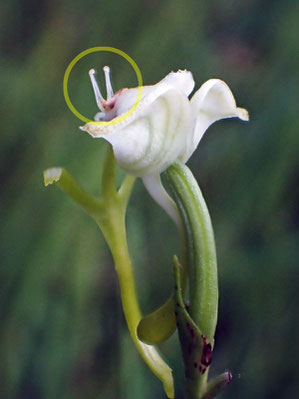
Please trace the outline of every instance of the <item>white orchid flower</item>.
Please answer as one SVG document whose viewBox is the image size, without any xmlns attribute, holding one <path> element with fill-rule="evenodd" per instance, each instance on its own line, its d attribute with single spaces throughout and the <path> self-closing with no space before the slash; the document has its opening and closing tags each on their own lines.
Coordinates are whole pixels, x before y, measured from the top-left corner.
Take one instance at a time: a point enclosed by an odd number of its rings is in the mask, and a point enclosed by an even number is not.
<svg viewBox="0 0 299 399">
<path fill-rule="evenodd" d="M 181 220 L 176 206 L 165 190 L 161 183 L 160 174 L 177 160 L 186 163 L 197 147 L 203 135 L 209 126 L 220 119 L 237 117 L 244 121 L 248 121 L 248 112 L 244 109 L 237 107 L 233 94 L 225 82 L 218 79 L 212 79 L 205 82 L 189 101 L 188 97 L 194 88 L 195 83 L 191 72 L 179 70 L 178 72 L 172 72 L 155 85 L 142 87 L 142 99 L 137 108 L 130 116 L 118 123 L 106 126 L 98 125 L 91 122 L 80 128 L 95 138 L 103 138 L 112 144 L 116 160 L 124 171 L 132 175 L 142 178 L 143 182 L 150 194 L 169 215 L 180 228 Z M 95 77 L 95 72 L 93 68 L 89 73 L 98 107 L 100 111 L 95 117 L 95 121 L 110 121 L 128 112 L 134 104 L 137 98 L 138 88 L 123 89 L 114 94 L 110 80 L 110 72 L 109 67 L 104 67 L 107 95 L 107 101 L 103 98 Z"/>
</svg>

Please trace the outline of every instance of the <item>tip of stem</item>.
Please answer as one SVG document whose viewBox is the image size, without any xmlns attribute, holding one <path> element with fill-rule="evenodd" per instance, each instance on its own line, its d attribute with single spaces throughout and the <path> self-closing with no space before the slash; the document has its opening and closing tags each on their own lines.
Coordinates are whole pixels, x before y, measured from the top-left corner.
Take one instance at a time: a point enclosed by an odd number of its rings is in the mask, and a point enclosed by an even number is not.
<svg viewBox="0 0 299 399">
<path fill-rule="evenodd" d="M 227 372 L 227 384 L 229 384 L 232 380 L 232 373 L 231 372 Z"/>
<path fill-rule="evenodd" d="M 232 380 L 232 374 L 229 372 L 225 372 L 212 380 L 209 382 L 205 393 L 202 398 L 203 399 L 212 399 L 216 397 Z"/>
<path fill-rule="evenodd" d="M 62 168 L 57 167 L 53 167 L 48 169 L 43 172 L 44 184 L 46 186 L 50 185 L 55 182 L 59 181 L 62 173 Z"/>
</svg>

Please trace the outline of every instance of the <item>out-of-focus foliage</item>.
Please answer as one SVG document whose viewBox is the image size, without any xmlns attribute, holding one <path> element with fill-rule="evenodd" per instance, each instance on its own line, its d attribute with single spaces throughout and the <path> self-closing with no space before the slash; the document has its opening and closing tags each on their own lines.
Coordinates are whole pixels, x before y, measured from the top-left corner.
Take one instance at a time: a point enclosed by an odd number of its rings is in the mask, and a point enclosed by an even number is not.
<svg viewBox="0 0 299 399">
<path fill-rule="evenodd" d="M 114 46 L 128 53 L 139 65 L 146 85 L 155 83 L 171 70 L 187 68 L 193 72 L 198 88 L 207 78 L 220 77 L 230 85 L 239 105 L 247 108 L 252 116 L 249 125 L 233 120 L 222 121 L 210 128 L 189 164 L 198 179 L 209 206 L 214 226 L 218 251 L 220 286 L 220 313 L 212 373 L 231 370 L 235 378 L 221 398 L 295 398 L 295 379 L 298 374 L 298 352 L 294 340 L 298 334 L 295 323 L 296 311 L 296 261 L 299 257 L 298 210 L 298 64 L 299 6 L 294 0 L 208 1 L 69 1 L 10 0 L 1 2 L 0 24 L 1 28 L 0 96 L 1 118 L 1 184 L 0 399 L 90 399 L 101 398 L 146 399 L 163 397 L 162 387 L 138 357 L 127 333 L 118 297 L 118 287 L 111 258 L 101 234 L 91 220 L 56 188 L 43 188 L 41 173 L 47 166 L 60 165 L 66 167 L 86 189 L 97 194 L 105 145 L 101 140 L 94 140 L 78 130 L 80 123 L 67 108 L 62 95 L 62 78 L 68 64 L 80 51 L 93 46 Z M 175 228 L 138 183 L 134 190 L 128 213 L 128 230 L 142 307 L 146 313 L 166 299 L 172 287 L 171 259 L 178 246 Z M 116 88 L 135 85 L 135 76 L 123 59 L 103 53 L 94 55 L 78 64 L 70 79 L 70 91 L 73 102 L 86 116 L 92 117 L 96 110 L 87 72 L 89 68 L 111 64 Z M 182 371 L 176 336 L 161 347 L 178 377 Z M 177 398 L 183 398 L 182 378 L 177 378 Z"/>
</svg>

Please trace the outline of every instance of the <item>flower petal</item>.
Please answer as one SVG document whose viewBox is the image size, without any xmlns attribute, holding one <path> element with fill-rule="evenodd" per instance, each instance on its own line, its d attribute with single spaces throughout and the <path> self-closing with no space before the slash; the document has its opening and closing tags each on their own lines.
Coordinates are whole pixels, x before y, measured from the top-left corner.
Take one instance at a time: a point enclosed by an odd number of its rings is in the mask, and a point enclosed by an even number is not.
<svg viewBox="0 0 299 399">
<path fill-rule="evenodd" d="M 163 87 L 165 83 L 174 88 L 178 90 L 187 97 L 192 91 L 194 87 L 195 83 L 191 72 L 184 70 L 178 70 L 180 71 L 170 73 L 158 83 L 154 85 L 144 86 L 142 88 L 142 99 L 143 99 L 158 88 Z M 113 96 L 116 98 L 115 106 L 112 113 L 114 116 L 112 117 L 120 116 L 124 114 L 130 110 L 134 105 L 136 101 L 138 93 L 138 87 L 130 89 L 122 89 Z M 104 120 L 111 120 L 111 118 L 104 118 Z"/>
<path fill-rule="evenodd" d="M 195 83 L 191 72 L 186 70 L 179 70 L 176 72 L 172 72 L 167 75 L 162 81 L 162 82 L 166 82 L 175 88 L 181 91 L 184 95 L 189 96 L 189 94 L 193 91 Z"/>
<path fill-rule="evenodd" d="M 183 226 L 180 214 L 178 209 L 173 199 L 169 195 L 162 184 L 160 175 L 154 175 L 150 176 L 146 176 L 142 179 L 145 186 L 147 190 L 151 196 L 165 211 L 175 223 L 177 226 L 179 231 L 183 234 Z"/>
<path fill-rule="evenodd" d="M 128 89 L 122 89 L 120 94 L 117 100 L 115 105 L 115 109 L 117 117 L 118 117 L 124 114 L 130 110 L 134 105 L 136 101 L 138 94 L 138 87 L 134 88 Z M 148 95 L 153 91 L 155 86 L 143 86 L 142 88 L 141 97 L 141 101 Z"/>
<path fill-rule="evenodd" d="M 196 121 L 192 139 L 187 144 L 187 152 L 181 156 L 181 160 L 185 162 L 188 160 L 196 148 L 203 135 L 209 126 L 218 120 L 226 118 L 237 117 L 245 121 L 249 120 L 248 112 L 244 109 L 237 107 L 233 94 L 227 84 L 221 80 L 217 79 L 211 79 L 204 83 L 190 100 L 194 115 L 196 115 Z"/>
<path fill-rule="evenodd" d="M 123 121 L 114 125 L 104 126 L 100 126 L 90 123 L 81 128 L 86 131 L 94 137 L 102 137 L 112 144 L 115 156 L 120 166 L 128 173 L 133 175 L 142 177 L 148 175 L 159 174 L 174 162 L 185 147 L 186 137 L 193 125 L 192 112 L 189 100 L 182 92 L 176 89 L 165 81 L 161 81 L 158 85 L 145 88 L 147 92 L 137 108 L 130 116 Z M 124 96 L 131 95 L 125 93 L 135 89 L 129 89 L 124 92 Z"/>
</svg>

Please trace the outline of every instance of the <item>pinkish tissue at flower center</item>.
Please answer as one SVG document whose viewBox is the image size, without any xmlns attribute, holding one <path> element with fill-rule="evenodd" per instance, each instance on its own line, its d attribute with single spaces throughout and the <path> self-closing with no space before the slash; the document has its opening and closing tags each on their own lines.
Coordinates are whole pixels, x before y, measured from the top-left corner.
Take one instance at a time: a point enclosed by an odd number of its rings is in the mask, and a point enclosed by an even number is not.
<svg viewBox="0 0 299 399">
<path fill-rule="evenodd" d="M 95 77 L 96 73 L 95 69 L 90 69 L 89 74 L 97 105 L 100 111 L 94 117 L 95 121 L 109 121 L 115 118 L 117 114 L 116 104 L 122 92 L 127 89 L 122 89 L 118 91 L 114 94 L 111 82 L 110 75 L 110 69 L 107 65 L 103 69 L 105 76 L 105 82 L 106 86 L 107 98 L 105 99 L 102 94 L 99 87 L 98 83 Z"/>
</svg>

